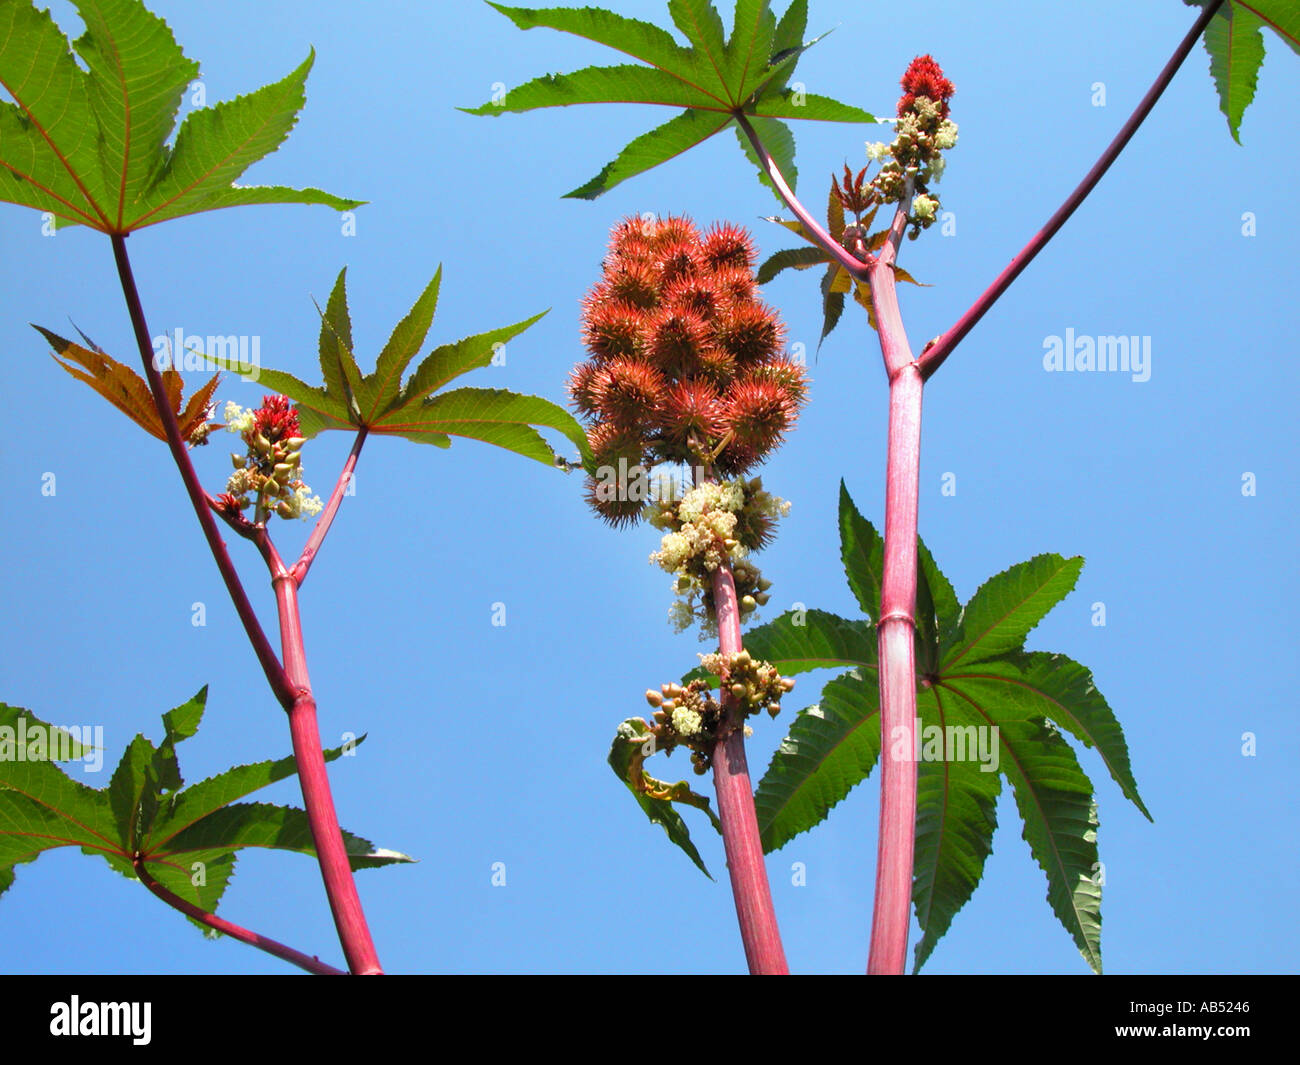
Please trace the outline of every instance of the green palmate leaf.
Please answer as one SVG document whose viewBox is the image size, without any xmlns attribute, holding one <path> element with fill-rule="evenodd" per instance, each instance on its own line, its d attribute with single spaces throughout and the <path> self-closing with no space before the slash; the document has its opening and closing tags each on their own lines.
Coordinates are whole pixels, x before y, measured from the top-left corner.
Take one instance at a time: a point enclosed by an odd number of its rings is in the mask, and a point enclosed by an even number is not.
<svg viewBox="0 0 1300 1065">
<path fill-rule="evenodd" d="M 1264 57 L 1263 22 L 1248 9 L 1232 4 L 1225 4 L 1207 26 L 1203 40 L 1211 59 L 1210 68 L 1233 139 L 1240 143 L 1240 123 L 1245 110 L 1255 96 L 1258 71 Z"/>
<path fill-rule="evenodd" d="M 873 620 L 879 618 L 882 591 L 881 576 L 883 571 L 884 545 L 883 539 L 857 509 L 847 491 L 845 484 L 841 481 L 839 503 L 839 519 L 841 539 L 841 556 L 849 586 L 864 614 Z"/>
<path fill-rule="evenodd" d="M 878 760 L 881 741 L 877 677 L 875 669 L 848 672 L 826 683 L 820 703 L 801 711 L 773 757 L 756 791 L 755 804 L 764 852 L 778 849 L 795 836 L 819 823 L 850 790 L 869 775 Z"/>
<path fill-rule="evenodd" d="M 1066 559 L 1057 554 L 1043 554 L 1012 567 L 990 579 L 980 587 L 965 608 L 958 630 L 952 634 L 945 660 L 945 668 L 972 664 L 1021 647 L 1026 636 L 1051 609 L 1072 590 L 1083 565 L 1083 558 Z"/>
<path fill-rule="evenodd" d="M 1042 554 L 985 582 L 963 610 L 950 583 L 918 539 L 917 624 L 917 747 L 909 756 L 919 759 L 913 900 L 923 935 L 916 948 L 915 967 L 922 965 L 978 884 L 991 849 L 1002 776 L 1010 782 L 1033 856 L 1048 877 L 1048 902 L 1093 970 L 1100 971 L 1100 902 L 1093 789 L 1062 732 L 1097 750 L 1124 795 L 1150 818 L 1137 790 L 1122 730 L 1087 669 L 1063 655 L 1024 651 L 1024 637 L 1073 586 L 1083 561 Z M 771 850 L 818 823 L 874 767 L 880 744 L 874 631 L 869 620 L 854 623 L 815 611 L 807 611 L 808 632 L 796 631 L 787 615 L 746 635 L 747 650 L 773 661 L 783 672 L 843 663 L 857 666 L 826 684 L 820 704 L 800 713 L 759 786 L 755 797 L 764 847 Z M 884 544 L 842 487 L 840 505 L 842 555 L 850 585 L 868 619 L 879 613 Z"/>
<path fill-rule="evenodd" d="M 1300 6 L 1293 0 L 1231 0 L 1222 6 L 1204 30 L 1203 43 L 1210 57 L 1210 71 L 1220 99 L 1220 108 L 1226 117 L 1232 137 L 1240 144 L 1240 124 L 1245 111 L 1255 96 L 1258 73 L 1264 57 L 1263 28 L 1271 29 L 1296 52 L 1300 52 Z M 1189 4 L 1204 7 L 1207 0 L 1184 0 Z"/>
<path fill-rule="evenodd" d="M 442 273 L 441 266 L 406 316 L 396 325 L 377 359 L 375 371 L 364 375 L 355 358 L 346 291 L 346 270 L 340 272 L 321 318 L 319 349 L 324 387 L 310 386 L 291 374 L 269 369 L 259 369 L 259 382 L 288 396 L 298 404 L 301 432 L 308 437 L 329 429 L 366 429 L 369 433 L 399 436 L 417 442 L 448 448 L 453 435 L 491 443 L 548 465 L 557 465 L 557 456 L 535 427 L 556 430 L 577 446 L 584 464 L 593 460 L 585 432 L 572 415 L 549 400 L 495 389 L 463 388 L 441 393 L 443 386 L 467 372 L 489 366 L 507 343 L 541 318 L 542 314 L 435 348 L 402 384 L 402 377 L 427 337 L 436 309 Z M 219 365 L 234 365 L 218 357 Z"/>
<path fill-rule="evenodd" d="M 611 746 L 608 761 L 615 774 L 628 788 L 650 821 L 663 827 L 670 840 L 682 849 L 697 867 L 712 879 L 691 839 L 689 829 L 672 804 L 679 803 L 699 808 L 707 814 L 716 831 L 722 830 L 707 798 L 692 792 L 685 780 L 672 785 L 649 776 L 643 770 L 644 760 L 655 753 L 654 737 L 644 719 L 633 718 L 621 723 Z"/>
<path fill-rule="evenodd" d="M 996 802 L 1001 790 L 1001 777 L 969 757 L 957 758 L 957 743 L 965 743 L 972 730 L 984 724 L 958 700 L 949 699 L 932 690 L 918 697 L 918 711 L 923 723 L 920 741 L 924 744 L 941 745 L 937 758 L 923 758 L 918 762 L 916 832 L 914 846 L 913 904 L 924 934 L 915 947 L 914 970 L 919 970 L 958 912 L 969 899 L 982 876 L 996 826 Z"/>
<path fill-rule="evenodd" d="M 874 123 L 874 118 L 860 109 L 827 98 L 786 88 L 799 56 L 816 41 L 803 42 L 807 19 L 807 0 L 793 1 L 778 23 L 768 0 L 737 0 L 730 37 L 710 0 L 670 0 L 668 7 L 675 28 L 689 43 L 684 47 L 666 30 L 598 8 L 529 9 L 490 4 L 522 29 L 545 27 L 581 36 L 615 49 L 643 63 L 588 68 L 566 75 L 553 74 L 534 79 L 477 108 L 463 110 L 475 115 L 493 115 L 574 104 L 616 102 L 656 104 L 683 109 L 677 116 L 631 142 L 593 178 L 567 195 L 578 198 L 595 198 L 626 179 L 662 163 L 722 130 L 740 115 L 748 117 L 794 187 L 794 140 L 780 118 Z M 739 143 L 754 163 L 758 162 L 751 145 L 738 127 Z"/>
<path fill-rule="evenodd" d="M 75 0 L 86 31 L 71 45 L 46 12 L 37 11 L 29 0 L 0 1 L 0 83 L 15 102 L 0 102 L 0 199 L 51 213 L 59 224 L 84 224 L 110 234 L 122 234 L 186 214 L 252 203 L 310 203 L 346 209 L 360 204 L 314 189 L 236 186 L 234 182 L 254 163 L 279 147 L 292 128 L 305 99 L 303 88 L 313 55 L 282 80 L 236 100 L 193 111 L 181 124 L 173 147 L 168 147 L 184 92 L 198 74 L 198 65 L 185 57 L 166 24 L 136 0 Z M 73 48 L 87 67 L 83 71 L 73 59 Z"/>
<path fill-rule="evenodd" d="M 294 757 L 237 767 L 185 789 L 174 748 L 197 732 L 206 702 L 206 688 L 163 716 L 164 738 L 158 747 L 141 734 L 128 745 L 106 788 L 94 790 L 69 777 L 45 754 L 67 733 L 53 728 L 22 709 L 0 705 L 0 895 L 13 883 L 16 864 L 31 861 L 47 850 L 71 845 L 104 858 L 117 872 L 134 879 L 140 869 L 175 894 L 209 912 L 215 911 L 234 869 L 237 851 L 251 845 L 315 854 L 304 812 L 292 808 L 253 803 L 230 805 L 235 800 L 298 771 Z M 343 833 L 354 870 L 412 860 L 397 852 L 377 849 L 363 839 Z M 72 749 L 79 757 L 93 748 L 65 744 L 59 758 Z M 39 732 L 47 738 L 40 747 L 29 739 Z M 326 761 L 339 757 L 343 748 L 325 752 Z"/>
</svg>

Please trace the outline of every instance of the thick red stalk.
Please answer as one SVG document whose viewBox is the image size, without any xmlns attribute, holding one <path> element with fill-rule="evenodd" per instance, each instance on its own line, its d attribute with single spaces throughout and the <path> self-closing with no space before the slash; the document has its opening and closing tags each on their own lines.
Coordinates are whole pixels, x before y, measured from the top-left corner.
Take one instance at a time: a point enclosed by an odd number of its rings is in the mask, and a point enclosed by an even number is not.
<svg viewBox="0 0 1300 1065">
<path fill-rule="evenodd" d="M 279 618 L 285 668 L 297 694 L 288 711 L 291 736 L 306 811 L 327 896 L 351 973 L 359 975 L 383 974 L 364 914 L 333 803 L 317 723 L 316 706 L 307 669 L 298 602 L 298 583 L 283 563 L 263 528 L 256 540 L 271 570 Z"/>
<path fill-rule="evenodd" d="M 1208 24 L 1225 0 L 1215 0 L 1206 6 L 1128 120 L 1085 177 L 1044 226 L 1024 247 L 955 324 L 921 354 L 919 362 L 923 377 L 928 379 L 1017 277 L 1059 230 L 1097 184 L 1151 111 Z"/>
<path fill-rule="evenodd" d="M 160 372 L 154 365 L 152 344 L 125 245 L 126 235 L 112 234 L 111 240 L 119 276 L 146 377 L 167 438 L 167 442 L 216 563 L 267 680 L 281 705 L 287 709 L 293 704 L 295 694 L 290 682 L 258 620 L 227 551 L 209 507 L 209 500 L 198 479 L 164 388 Z"/>
<path fill-rule="evenodd" d="M 892 266 L 907 219 L 908 199 L 897 208 L 890 238 L 871 265 L 869 277 L 882 351 L 890 382 L 889 425 L 886 483 L 885 537 L 880 616 L 877 620 L 882 744 L 881 802 L 876 884 L 868 972 L 872 974 L 902 974 L 909 930 L 916 810 L 916 765 L 914 760 L 916 704 L 914 649 L 921 415 L 923 380 L 912 355 L 899 309 Z"/>
<path fill-rule="evenodd" d="M 148 872 L 143 861 L 135 862 L 136 873 L 148 890 L 172 907 L 211 928 L 289 962 L 315 975 L 348 975 L 342 971 L 319 960 L 269 938 L 244 928 L 206 911 L 176 895 L 152 878 Z"/>
<path fill-rule="evenodd" d="M 744 745 L 743 721 L 738 716 L 736 703 L 724 676 L 720 687 L 722 704 L 732 731 L 714 747 L 713 772 L 729 874 L 748 966 L 751 975 L 787 975 L 788 971 L 771 896 L 754 804 Z M 742 650 L 739 606 L 732 572 L 725 563 L 714 571 L 713 584 L 721 655 L 730 655 Z"/>
</svg>

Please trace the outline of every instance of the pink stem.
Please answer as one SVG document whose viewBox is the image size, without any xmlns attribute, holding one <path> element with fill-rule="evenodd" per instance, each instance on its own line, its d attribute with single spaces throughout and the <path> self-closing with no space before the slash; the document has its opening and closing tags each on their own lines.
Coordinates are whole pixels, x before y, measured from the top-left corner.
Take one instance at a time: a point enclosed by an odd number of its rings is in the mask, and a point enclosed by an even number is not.
<svg viewBox="0 0 1300 1065">
<path fill-rule="evenodd" d="M 800 202 L 792 191 L 774 159 L 763 144 L 756 131 L 742 112 L 736 112 L 733 116 L 741 130 L 745 133 L 770 179 L 794 214 L 818 244 L 856 279 L 865 280 L 867 276 L 867 266 L 851 254 L 820 225 Z"/>
<path fill-rule="evenodd" d="M 713 772 L 729 874 L 748 966 L 752 975 L 788 975 L 788 970 L 771 897 L 745 753 L 743 724 L 725 676 L 721 678 L 721 701 L 731 731 L 713 749 Z M 739 607 L 733 575 L 726 564 L 714 570 L 713 583 L 721 655 L 730 655 L 742 650 Z"/>
<path fill-rule="evenodd" d="M 355 469 L 369 429 L 363 425 L 358 431 L 355 441 L 326 506 L 299 558 L 290 571 L 299 587 L 301 586 L 330 528 Z"/>
<path fill-rule="evenodd" d="M 1223 0 L 1213 0 L 1204 9 L 1128 120 L 1082 181 L 1051 217 L 1047 223 L 1026 245 L 954 325 L 920 355 L 919 363 L 923 377 L 928 379 L 1010 285 L 1064 224 L 1097 184 L 1151 111 L 1208 24 L 1222 5 Z"/>
<path fill-rule="evenodd" d="M 144 861 L 135 862 L 135 871 L 148 890 L 172 907 L 207 926 L 289 962 L 315 975 L 348 975 L 342 971 L 319 960 L 269 938 L 241 927 L 198 907 L 173 893 L 159 883 L 148 873 Z"/>
<path fill-rule="evenodd" d="M 126 250 L 125 235 L 111 234 L 111 240 L 120 279 L 146 377 L 167 438 L 167 442 L 216 563 L 267 680 L 281 705 L 288 709 L 295 697 L 292 686 L 258 620 L 227 551 L 209 507 L 209 500 L 198 479 L 164 388 L 161 375 L 153 362 L 153 350 L 139 295 Z"/>
<path fill-rule="evenodd" d="M 298 583 L 286 567 L 262 527 L 256 541 L 269 565 L 278 608 L 284 664 L 297 695 L 288 711 L 291 736 L 305 806 L 327 896 L 351 973 L 360 975 L 383 974 L 360 901 L 332 797 L 317 723 L 316 706 L 307 669 L 298 600 Z"/>
</svg>

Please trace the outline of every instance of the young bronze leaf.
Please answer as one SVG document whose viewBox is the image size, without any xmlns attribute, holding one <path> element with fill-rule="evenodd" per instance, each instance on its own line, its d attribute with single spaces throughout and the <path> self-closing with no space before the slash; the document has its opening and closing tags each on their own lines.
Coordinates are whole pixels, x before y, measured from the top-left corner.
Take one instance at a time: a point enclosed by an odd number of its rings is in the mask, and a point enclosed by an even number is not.
<svg viewBox="0 0 1300 1065">
<path fill-rule="evenodd" d="M 57 354 L 52 356 L 56 363 L 77 379 L 88 385 L 153 436 L 165 442 L 166 434 L 147 383 L 127 366 L 113 359 L 97 347 L 88 349 L 39 326 L 34 326 L 46 339 Z M 164 388 L 176 416 L 182 438 L 192 446 L 205 440 L 212 397 L 221 376 L 216 374 L 194 393 L 182 410 L 182 382 L 180 373 L 170 368 L 163 372 Z M 79 371 L 71 362 L 84 368 Z M 59 355 L 69 362 L 61 361 Z"/>
</svg>

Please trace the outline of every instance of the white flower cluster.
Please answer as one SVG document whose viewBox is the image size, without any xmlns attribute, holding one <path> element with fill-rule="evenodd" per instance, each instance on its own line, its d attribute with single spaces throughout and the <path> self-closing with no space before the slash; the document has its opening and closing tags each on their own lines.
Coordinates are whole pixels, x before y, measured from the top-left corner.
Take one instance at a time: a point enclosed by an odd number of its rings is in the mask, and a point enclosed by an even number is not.
<svg viewBox="0 0 1300 1065">
<path fill-rule="evenodd" d="M 674 730 L 684 737 L 688 738 L 701 732 L 703 725 L 703 719 L 697 711 L 679 705 L 671 714 L 671 723 Z"/>
<path fill-rule="evenodd" d="M 250 409 L 244 409 L 233 402 L 227 400 L 224 410 L 227 431 L 241 435 L 252 428 L 254 423 L 254 411 Z"/>
</svg>

